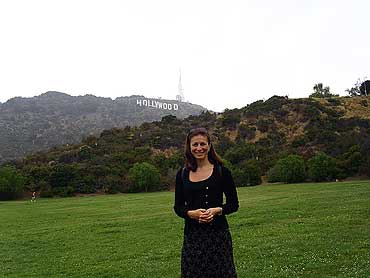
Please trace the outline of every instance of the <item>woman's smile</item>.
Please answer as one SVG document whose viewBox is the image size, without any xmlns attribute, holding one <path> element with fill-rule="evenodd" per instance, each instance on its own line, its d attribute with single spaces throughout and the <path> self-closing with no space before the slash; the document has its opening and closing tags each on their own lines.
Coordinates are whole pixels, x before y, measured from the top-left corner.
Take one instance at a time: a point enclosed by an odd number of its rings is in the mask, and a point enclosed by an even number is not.
<svg viewBox="0 0 370 278">
<path fill-rule="evenodd" d="M 192 155 L 196 158 L 203 158 L 206 154 L 207 156 L 210 148 L 210 146 L 207 137 L 206 137 L 202 135 L 198 135 L 191 138 L 190 144 L 191 150 Z"/>
</svg>

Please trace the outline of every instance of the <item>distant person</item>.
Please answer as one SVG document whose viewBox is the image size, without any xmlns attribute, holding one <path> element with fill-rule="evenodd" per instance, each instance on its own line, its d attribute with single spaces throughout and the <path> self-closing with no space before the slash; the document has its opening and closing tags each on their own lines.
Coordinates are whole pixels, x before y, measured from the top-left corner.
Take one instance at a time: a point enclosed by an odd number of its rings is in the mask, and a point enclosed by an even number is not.
<svg viewBox="0 0 370 278">
<path fill-rule="evenodd" d="M 36 192 L 35 191 L 32 193 L 31 202 L 35 202 L 36 200 Z"/>
<path fill-rule="evenodd" d="M 233 256 L 232 240 L 226 215 L 238 211 L 239 205 L 236 188 L 230 170 L 223 166 L 221 159 L 216 153 L 207 130 L 203 128 L 196 128 L 189 132 L 186 139 L 185 154 L 185 167 L 179 170 L 176 177 L 175 201 L 174 208 L 177 215 L 185 219 L 184 236 L 181 258 L 181 277 L 202 278 L 232 278 L 237 277 Z M 223 203 L 223 193 L 226 197 L 226 203 Z"/>
</svg>

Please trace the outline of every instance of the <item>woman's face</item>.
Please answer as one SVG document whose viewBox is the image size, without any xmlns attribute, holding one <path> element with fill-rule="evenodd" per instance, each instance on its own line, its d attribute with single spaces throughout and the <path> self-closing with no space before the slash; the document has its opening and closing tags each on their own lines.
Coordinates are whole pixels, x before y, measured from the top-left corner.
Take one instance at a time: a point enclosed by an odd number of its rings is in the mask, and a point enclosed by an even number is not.
<svg viewBox="0 0 370 278">
<path fill-rule="evenodd" d="M 206 136 L 200 135 L 196 135 L 190 139 L 190 147 L 191 153 L 194 157 L 194 158 L 198 160 L 202 160 L 208 157 L 208 153 L 210 149 L 210 145 Z"/>
</svg>

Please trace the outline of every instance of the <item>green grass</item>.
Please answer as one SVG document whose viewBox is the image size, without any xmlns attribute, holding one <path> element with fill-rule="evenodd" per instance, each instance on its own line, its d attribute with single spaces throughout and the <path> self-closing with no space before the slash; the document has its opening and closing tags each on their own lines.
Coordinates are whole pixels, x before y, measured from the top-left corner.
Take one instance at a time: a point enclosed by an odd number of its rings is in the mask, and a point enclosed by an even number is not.
<svg viewBox="0 0 370 278">
<path fill-rule="evenodd" d="M 100 277 L 179 277 L 183 222 L 172 212 L 173 192 L 129 194 L 79 197 L 60 199 L 40 199 L 35 203 L 27 201 L 0 202 L 0 277 Z M 228 217 L 233 240 L 235 261 L 239 277 L 370 277 L 370 181 L 364 182 L 330 183 L 287 185 L 267 185 L 238 189 L 240 204 L 240 211 Z"/>
</svg>

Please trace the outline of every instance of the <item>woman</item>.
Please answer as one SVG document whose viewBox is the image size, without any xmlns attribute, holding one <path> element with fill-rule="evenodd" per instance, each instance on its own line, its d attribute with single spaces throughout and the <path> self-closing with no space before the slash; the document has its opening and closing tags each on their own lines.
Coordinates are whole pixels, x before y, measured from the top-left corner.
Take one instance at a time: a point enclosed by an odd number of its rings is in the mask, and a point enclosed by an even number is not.
<svg viewBox="0 0 370 278">
<path fill-rule="evenodd" d="M 185 167 L 177 172 L 176 181 L 175 200 L 174 209 L 177 215 L 185 219 L 184 236 L 181 261 L 181 277 L 202 278 L 213 277 L 232 278 L 237 277 L 233 260 L 232 241 L 227 220 L 225 216 L 238 210 L 239 205 L 236 188 L 230 172 L 222 163 L 211 142 L 209 134 L 205 128 L 196 128 L 189 132 L 186 139 L 185 154 Z M 223 205 L 223 193 L 226 197 L 226 203 Z"/>
</svg>

